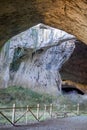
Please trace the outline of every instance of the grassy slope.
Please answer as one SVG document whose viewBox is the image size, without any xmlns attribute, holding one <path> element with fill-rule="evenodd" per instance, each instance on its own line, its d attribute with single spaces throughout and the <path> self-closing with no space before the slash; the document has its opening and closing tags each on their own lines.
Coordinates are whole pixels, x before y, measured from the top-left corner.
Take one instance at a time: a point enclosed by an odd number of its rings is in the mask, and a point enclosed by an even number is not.
<svg viewBox="0 0 87 130">
<path fill-rule="evenodd" d="M 77 103 L 80 103 L 80 109 L 84 110 L 87 109 L 87 100 L 83 101 L 80 95 L 76 95 L 66 96 L 67 95 L 63 96 L 65 95 L 54 96 L 47 94 L 41 94 L 37 92 L 30 90 L 32 89 L 20 87 L 16 86 L 13 86 L 9 87 L 5 89 L 0 89 L 0 107 L 7 107 L 12 106 L 15 102 L 16 106 L 22 107 L 20 106 L 28 106 L 26 105 L 32 106 L 36 106 L 38 103 L 43 106 L 44 104 L 49 105 L 51 103 L 55 104 L 54 105 L 54 106 L 58 106 L 58 107 L 62 105 L 63 106 L 64 104 L 69 105 L 68 109 L 73 109 L 74 105 L 77 105 Z"/>
<path fill-rule="evenodd" d="M 14 102 L 15 103 L 16 103 L 17 106 L 24 106 L 29 105 L 33 106 L 31 105 L 36 105 L 38 103 L 43 104 L 47 104 L 52 103 L 53 97 L 50 95 L 46 94 L 42 94 L 32 91 L 31 89 L 14 86 L 10 86 L 12 87 L 9 87 L 5 89 L 0 89 L 0 107 L 3 106 L 12 106 Z"/>
</svg>

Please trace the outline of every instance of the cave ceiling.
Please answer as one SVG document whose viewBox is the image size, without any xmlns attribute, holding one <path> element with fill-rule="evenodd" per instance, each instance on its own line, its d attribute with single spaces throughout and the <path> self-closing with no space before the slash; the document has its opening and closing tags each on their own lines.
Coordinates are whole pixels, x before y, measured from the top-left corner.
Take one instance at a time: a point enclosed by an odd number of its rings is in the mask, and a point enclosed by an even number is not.
<svg viewBox="0 0 87 130">
<path fill-rule="evenodd" d="M 8 0 L 0 0 L 0 46 L 2 46 L 8 39 L 17 34 L 29 28 L 30 27 L 35 25 L 39 23 L 43 23 L 53 27 L 61 29 L 69 33 L 74 35 L 80 40 L 87 44 L 87 5 L 87 0 L 21 0 L 23 1 L 15 0 L 16 1 Z"/>
</svg>

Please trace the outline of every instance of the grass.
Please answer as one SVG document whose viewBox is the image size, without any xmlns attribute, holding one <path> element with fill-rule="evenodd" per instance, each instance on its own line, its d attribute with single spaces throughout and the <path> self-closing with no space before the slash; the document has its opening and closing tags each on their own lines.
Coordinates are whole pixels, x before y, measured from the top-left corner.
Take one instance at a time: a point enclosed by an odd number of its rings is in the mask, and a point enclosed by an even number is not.
<svg viewBox="0 0 87 130">
<path fill-rule="evenodd" d="M 53 97 L 51 95 L 47 94 L 41 94 L 37 92 L 35 92 L 28 88 L 24 88 L 19 86 L 11 86 L 5 89 L 0 89 L 0 107 L 5 106 L 12 106 L 15 102 L 16 106 L 24 106 L 31 105 L 29 106 L 37 105 L 39 103 L 40 105 L 44 104 L 48 104 L 52 103 Z"/>
<path fill-rule="evenodd" d="M 26 107 L 27 105 L 31 107 L 31 106 L 35 106 L 36 108 L 37 104 L 41 104 L 39 105 L 43 107 L 41 108 L 40 109 L 40 113 L 44 113 L 44 104 L 48 105 L 52 103 L 53 105 L 53 114 L 57 113 L 59 114 L 64 113 L 64 111 L 68 112 L 69 110 L 70 114 L 77 113 L 77 102 L 78 104 L 80 100 L 81 102 L 81 98 L 78 94 L 76 98 L 74 95 L 74 100 L 72 101 L 69 96 L 60 95 L 58 96 L 54 96 L 47 94 L 43 94 L 33 91 L 32 90 L 28 88 L 24 88 L 20 86 L 11 86 L 9 87 L 4 89 L 0 89 L 0 107 L 12 107 L 15 102 L 17 108 L 17 106 L 20 107 L 24 107 L 24 106 Z M 87 101 L 80 103 L 80 114 L 86 115 L 87 113 Z M 3 110 L 3 111 L 7 117 L 9 117 L 10 120 L 12 117 L 12 110 Z M 16 113 L 16 117 L 17 115 L 16 119 L 21 116 L 24 112 L 25 111 L 27 110 L 23 109 L 20 109 L 22 110 L 17 110 Z M 8 123 L 1 115 L 0 118 L 0 124 L 4 124 Z M 28 120 L 34 120 L 34 118 L 29 112 Z M 31 110 L 36 114 L 37 113 L 37 109 L 34 108 L 34 109 Z M 20 122 L 24 122 L 25 121 L 25 117 L 23 117 Z M 43 120 L 44 119 L 44 115 L 41 119 Z M 48 116 L 48 112 L 45 116 Z M 49 111 L 49 109 L 46 110 Z M 65 103 L 65 108 L 64 106 Z"/>
<path fill-rule="evenodd" d="M 33 91 L 32 90 L 28 88 L 24 88 L 20 86 L 11 86 L 9 87 L 4 89 L 0 89 L 0 106 L 1 108 L 8 107 L 12 107 L 15 102 L 17 108 L 17 106 L 20 107 L 24 107 L 24 106 L 26 107 L 27 105 L 31 107 L 31 106 L 35 106 L 36 107 L 38 103 L 42 106 L 45 104 L 48 105 L 53 102 L 53 97 L 51 95 L 47 94 L 41 94 L 37 92 Z M 7 110 L 2 110 L 2 111 L 11 121 L 12 115 L 12 110 L 9 110 L 5 109 Z M 16 110 L 16 119 L 22 115 L 26 110 L 24 109 L 20 109 L 22 110 Z M 0 115 L 0 124 L 9 124 L 9 122 Z M 28 117 L 30 121 L 35 120 L 33 116 L 29 113 L 29 116 Z M 24 122 L 25 120 L 25 116 L 19 121 L 20 122 Z M 36 111 L 37 109 L 35 108 L 31 110 L 35 113 L 38 111 Z M 41 110 L 44 111 L 44 108 Z"/>
<path fill-rule="evenodd" d="M 39 102 L 40 106 L 45 106 L 44 105 L 44 104 L 48 105 L 54 101 L 52 100 L 56 99 L 52 96 L 48 94 L 41 94 L 37 92 L 35 92 L 28 88 L 24 88 L 19 86 L 10 86 L 10 87 L 3 89 L 0 90 L 0 106 L 1 108 L 6 107 L 12 107 L 15 102 L 17 108 L 17 106 L 20 107 L 24 107 L 24 106 L 26 107 L 27 105 L 31 107 L 31 106 L 34 107 L 32 106 L 36 107 Z M 9 110 L 5 109 L 7 110 L 2 110 L 2 111 L 11 121 L 12 115 L 12 110 L 13 109 Z M 20 109 L 22 110 L 16 110 L 16 119 L 20 117 L 26 110 L 24 109 Z M 9 122 L 1 116 L 0 117 L 0 124 L 9 124 Z M 32 121 L 33 120 L 35 121 L 34 117 L 29 113 L 28 114 L 28 120 Z M 25 116 L 18 122 L 25 122 L 25 118 L 26 120 Z M 43 107 L 40 109 L 40 113 L 43 113 L 44 111 L 44 107 Z M 31 110 L 35 113 L 36 116 L 37 110 L 35 107 L 34 109 Z M 43 120 L 43 117 L 42 118 Z"/>
<path fill-rule="evenodd" d="M 48 94 L 44 94 L 44 93 L 42 94 L 34 91 L 28 88 L 24 88 L 20 86 L 11 86 L 9 87 L 4 89 L 0 89 L 0 107 L 4 107 L 5 105 L 5 107 L 12 106 L 15 102 L 16 106 L 28 106 L 26 105 L 32 106 L 36 106 L 37 104 L 44 105 L 44 104 L 48 105 L 52 103 L 56 106 L 60 107 L 61 105 L 64 106 L 62 105 L 67 104 L 69 105 L 69 109 L 73 110 L 71 109 L 74 107 L 71 107 L 78 104 L 76 103 L 80 103 L 80 109 L 83 110 L 84 108 L 84 111 L 86 107 L 87 109 L 87 99 L 86 101 L 82 101 L 81 96 L 79 95 L 70 95 L 72 96 L 65 95 L 65 96 L 63 95 L 55 96 Z M 73 101 L 72 99 L 73 96 Z"/>
</svg>

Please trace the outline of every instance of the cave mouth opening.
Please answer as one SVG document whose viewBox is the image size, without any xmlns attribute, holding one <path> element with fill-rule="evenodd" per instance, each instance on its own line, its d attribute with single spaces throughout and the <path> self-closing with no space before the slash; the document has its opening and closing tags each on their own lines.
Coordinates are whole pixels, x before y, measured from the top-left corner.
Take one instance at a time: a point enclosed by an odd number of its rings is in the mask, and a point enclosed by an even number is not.
<svg viewBox="0 0 87 130">
<path fill-rule="evenodd" d="M 62 86 L 62 94 L 75 94 L 84 95 L 84 92 L 81 90 L 77 88 L 72 86 L 68 86 L 66 87 Z"/>
</svg>

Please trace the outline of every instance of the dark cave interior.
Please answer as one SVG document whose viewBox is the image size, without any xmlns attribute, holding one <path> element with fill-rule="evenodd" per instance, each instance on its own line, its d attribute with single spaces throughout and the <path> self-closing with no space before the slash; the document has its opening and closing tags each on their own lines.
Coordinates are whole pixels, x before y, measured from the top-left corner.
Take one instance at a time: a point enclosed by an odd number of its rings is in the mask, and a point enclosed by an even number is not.
<svg viewBox="0 0 87 130">
<path fill-rule="evenodd" d="M 81 90 L 72 86 L 71 87 L 67 86 L 67 87 L 62 86 L 62 94 L 73 94 L 73 93 L 77 94 L 84 95 L 84 92 Z"/>
</svg>

